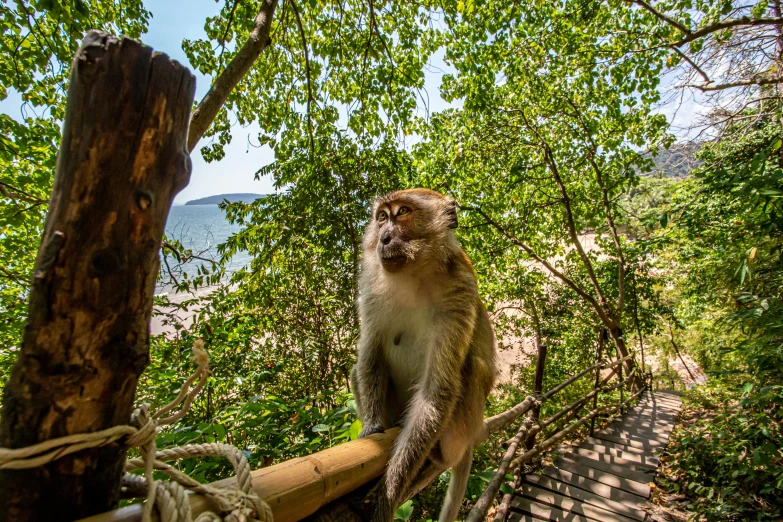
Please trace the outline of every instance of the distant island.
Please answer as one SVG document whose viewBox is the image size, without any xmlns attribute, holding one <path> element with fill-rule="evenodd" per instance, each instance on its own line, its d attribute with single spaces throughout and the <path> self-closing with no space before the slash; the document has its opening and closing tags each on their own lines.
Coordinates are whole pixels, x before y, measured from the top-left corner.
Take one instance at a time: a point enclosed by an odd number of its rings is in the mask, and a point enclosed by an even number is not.
<svg viewBox="0 0 783 522">
<path fill-rule="evenodd" d="M 215 205 L 227 200 L 232 203 L 235 202 L 245 202 L 250 203 L 258 199 L 266 196 L 262 194 L 244 193 L 235 193 L 233 194 L 224 194 L 211 196 L 186 202 L 185 205 Z"/>
</svg>

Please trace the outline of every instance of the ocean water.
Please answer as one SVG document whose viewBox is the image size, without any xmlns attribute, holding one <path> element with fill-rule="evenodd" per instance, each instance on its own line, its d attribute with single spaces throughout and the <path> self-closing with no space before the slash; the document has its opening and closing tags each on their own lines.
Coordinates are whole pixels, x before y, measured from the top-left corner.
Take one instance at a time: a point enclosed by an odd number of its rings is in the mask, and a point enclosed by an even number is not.
<svg viewBox="0 0 783 522">
<path fill-rule="evenodd" d="M 168 238 L 179 240 L 185 248 L 191 249 L 194 255 L 208 259 L 219 261 L 220 257 L 217 250 L 218 245 L 225 242 L 229 236 L 241 230 L 239 225 L 231 224 L 227 221 L 224 212 L 216 205 L 178 205 L 171 208 L 165 229 Z M 171 270 L 180 279 L 183 272 L 188 274 L 188 278 L 196 277 L 199 265 L 211 266 L 206 261 L 194 260 Z M 229 273 L 237 270 L 249 264 L 250 260 L 249 254 L 245 252 L 239 252 L 232 258 L 227 267 Z M 158 282 L 157 293 L 172 291 L 167 281 Z M 166 268 L 164 264 L 161 269 L 166 273 Z M 169 263 L 173 262 L 169 257 Z"/>
</svg>

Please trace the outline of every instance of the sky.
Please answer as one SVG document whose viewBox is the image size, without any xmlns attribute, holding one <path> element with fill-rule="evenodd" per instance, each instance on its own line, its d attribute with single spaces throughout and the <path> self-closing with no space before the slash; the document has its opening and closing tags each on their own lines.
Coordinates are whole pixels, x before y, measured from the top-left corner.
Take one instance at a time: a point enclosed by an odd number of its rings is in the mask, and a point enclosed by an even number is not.
<svg viewBox="0 0 783 522">
<path fill-rule="evenodd" d="M 275 192 L 270 178 L 254 179 L 254 175 L 257 170 L 273 161 L 273 151 L 267 146 L 259 147 L 256 137 L 259 131 L 258 124 L 253 124 L 244 128 L 237 124 L 233 130 L 232 142 L 225 148 L 226 155 L 220 162 L 206 163 L 198 150 L 206 142 L 203 139 L 192 154 L 193 168 L 189 185 L 175 197 L 175 204 L 183 204 L 190 200 L 218 194 L 244 192 L 265 194 Z M 194 40 L 205 37 L 204 24 L 207 17 L 217 15 L 223 2 L 214 0 L 145 0 L 145 5 L 152 14 L 147 33 L 140 39 L 146 44 L 187 65 L 188 61 L 181 47 L 182 39 Z M 442 75 L 453 70 L 445 64 L 442 52 L 433 57 L 429 68 L 425 72 L 425 90 L 429 100 L 428 110 L 433 113 L 454 105 L 449 104 L 440 97 L 439 91 Z M 661 107 L 660 111 L 677 125 L 684 126 L 692 122 L 705 108 L 699 101 L 688 94 L 681 103 L 673 102 Z M 20 114 L 21 98 L 11 91 L 8 98 L 0 103 L 0 110 L 14 117 Z M 200 100 L 208 91 L 211 79 L 194 70 L 197 79 L 196 100 Z"/>
</svg>

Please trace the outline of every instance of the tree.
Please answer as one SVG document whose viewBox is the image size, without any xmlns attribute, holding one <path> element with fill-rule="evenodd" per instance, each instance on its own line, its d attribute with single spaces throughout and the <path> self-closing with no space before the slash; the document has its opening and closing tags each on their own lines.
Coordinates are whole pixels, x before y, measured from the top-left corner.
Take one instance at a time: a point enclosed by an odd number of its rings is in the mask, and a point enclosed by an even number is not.
<svg viewBox="0 0 783 522">
<path fill-rule="evenodd" d="M 746 3 L 728 1 L 700 2 L 677 1 L 664 3 L 641 0 L 627 0 L 635 6 L 635 31 L 637 42 L 633 52 L 666 57 L 666 66 L 676 73 L 676 85 L 705 93 L 713 110 L 702 123 L 713 132 L 739 132 L 762 116 L 779 114 L 780 97 L 783 93 L 781 67 L 783 63 L 783 19 L 780 0 L 764 0 Z M 722 125 L 730 120 L 742 121 L 744 125 Z"/>
<path fill-rule="evenodd" d="M 467 4 L 461 17 L 452 19 L 452 37 L 448 43 L 447 58 L 456 66 L 458 76 L 444 79 L 444 94 L 450 98 L 464 98 L 464 109 L 434 117 L 429 136 L 431 142 L 420 147 L 416 157 L 426 168 L 428 184 L 446 186 L 473 216 L 470 226 L 479 229 L 484 243 L 496 249 L 511 247 L 521 250 L 525 258 L 574 291 L 609 332 L 621 356 L 629 354 L 623 334 L 627 267 L 622 238 L 616 224 L 618 195 L 638 182 L 638 172 L 650 169 L 651 161 L 638 152 L 641 147 L 668 143 L 665 118 L 651 113 L 652 104 L 658 99 L 656 72 L 661 68 L 647 61 L 619 59 L 628 42 L 613 37 L 614 11 L 597 4 L 525 6 L 491 3 L 480 6 Z M 595 265 L 609 258 L 617 273 L 612 285 L 601 282 Z M 587 249 L 584 243 L 588 233 L 595 233 L 595 248 Z"/>
</svg>

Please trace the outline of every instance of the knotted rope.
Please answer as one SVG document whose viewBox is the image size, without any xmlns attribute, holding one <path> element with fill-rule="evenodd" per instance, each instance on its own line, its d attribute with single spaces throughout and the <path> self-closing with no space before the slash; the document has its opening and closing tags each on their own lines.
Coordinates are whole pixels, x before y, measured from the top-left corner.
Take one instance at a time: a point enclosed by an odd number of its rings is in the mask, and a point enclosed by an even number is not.
<svg viewBox="0 0 783 522">
<path fill-rule="evenodd" d="M 151 522 L 153 506 L 157 508 L 161 522 L 273 522 L 271 507 L 253 492 L 249 465 L 243 453 L 235 447 L 227 444 L 192 444 L 160 451 L 156 450 L 155 439 L 161 427 L 175 423 L 187 413 L 196 397 L 204 386 L 209 374 L 209 358 L 202 339 L 193 343 L 193 353 L 197 369 L 185 382 L 177 397 L 170 403 L 150 416 L 149 405 L 145 404 L 133 411 L 129 425 L 117 426 L 93 433 L 76 434 L 49 440 L 28 447 L 16 449 L 0 448 L 0 469 L 27 469 L 37 467 L 75 452 L 118 442 L 129 448 L 138 447 L 142 458 L 128 460 L 125 466 L 126 474 L 123 478 L 123 491 L 132 498 L 146 496 L 147 500 L 143 509 L 143 522 Z M 167 463 L 185 458 L 216 456 L 227 458 L 234 468 L 237 480 L 237 489 L 218 488 L 200 483 Z M 209 498 L 225 516 L 221 517 L 211 512 L 202 513 L 194 521 L 185 489 L 199 493 Z M 155 481 L 152 470 L 158 470 L 167 474 L 172 481 Z M 143 477 L 126 472 L 143 468 Z M 171 411 L 181 405 L 176 414 Z"/>
</svg>

